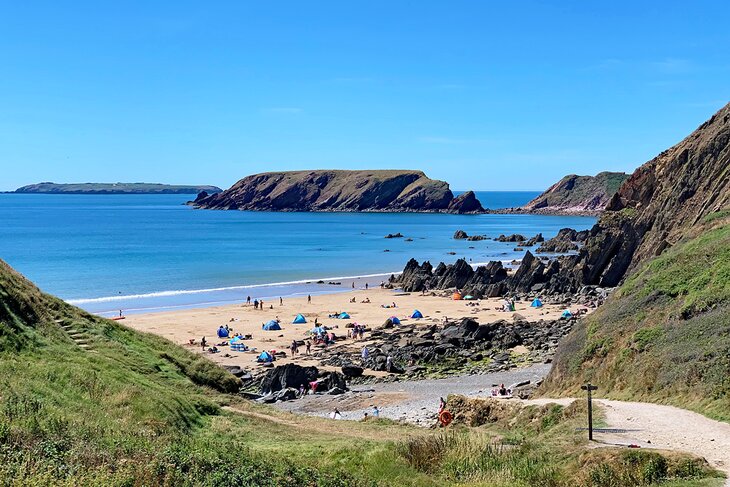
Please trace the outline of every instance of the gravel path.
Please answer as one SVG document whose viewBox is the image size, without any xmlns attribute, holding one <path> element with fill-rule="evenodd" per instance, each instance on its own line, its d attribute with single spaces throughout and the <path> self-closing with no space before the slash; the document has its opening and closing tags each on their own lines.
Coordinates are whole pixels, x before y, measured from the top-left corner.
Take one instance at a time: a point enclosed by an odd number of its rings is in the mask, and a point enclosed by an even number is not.
<svg viewBox="0 0 730 487">
<path fill-rule="evenodd" d="M 728 475 L 725 485 L 730 487 L 730 424 L 713 420 L 693 412 L 670 406 L 648 403 L 628 402 L 600 399 L 595 399 L 604 411 L 608 428 L 628 430 L 622 433 L 595 433 L 594 438 L 599 442 L 612 445 L 627 445 L 634 444 L 644 448 L 652 448 L 688 452 L 704 458 L 714 467 Z M 543 404 L 551 402 L 569 404 L 573 399 L 553 399 L 543 398 L 526 402 L 534 404 Z"/>
<path fill-rule="evenodd" d="M 550 365 L 540 364 L 529 367 L 491 374 L 458 376 L 442 379 L 431 379 L 373 384 L 365 386 L 356 386 L 348 393 L 336 396 L 321 395 L 307 396 L 303 399 L 275 404 L 278 408 L 293 412 L 322 416 L 326 416 L 336 408 L 342 413 L 343 419 L 358 420 L 362 418 L 365 412 L 372 413 L 372 405 L 376 405 L 380 410 L 380 416 L 396 420 L 403 420 L 420 425 L 431 425 L 435 421 L 440 397 L 445 397 L 449 394 L 459 394 L 471 397 L 487 396 L 494 383 L 508 385 L 527 380 L 535 382 L 545 377 L 550 369 Z"/>
</svg>

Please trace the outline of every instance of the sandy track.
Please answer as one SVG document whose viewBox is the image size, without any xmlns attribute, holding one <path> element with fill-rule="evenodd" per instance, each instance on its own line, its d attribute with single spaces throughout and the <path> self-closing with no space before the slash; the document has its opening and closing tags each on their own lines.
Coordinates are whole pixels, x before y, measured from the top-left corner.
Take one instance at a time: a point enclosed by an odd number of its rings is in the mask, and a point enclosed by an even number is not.
<svg viewBox="0 0 730 487">
<path fill-rule="evenodd" d="M 712 466 L 728 475 L 725 485 L 730 487 L 730 424 L 713 420 L 693 412 L 670 406 L 648 403 L 616 401 L 596 398 L 595 402 L 601 406 L 604 412 L 608 428 L 629 430 L 624 433 L 595 433 L 593 438 L 602 443 L 616 445 L 636 444 L 643 448 L 652 448 L 686 452 L 705 458 Z M 526 402 L 534 404 L 542 404 L 553 402 L 568 404 L 574 399 L 548 399 L 544 398 Z"/>
</svg>

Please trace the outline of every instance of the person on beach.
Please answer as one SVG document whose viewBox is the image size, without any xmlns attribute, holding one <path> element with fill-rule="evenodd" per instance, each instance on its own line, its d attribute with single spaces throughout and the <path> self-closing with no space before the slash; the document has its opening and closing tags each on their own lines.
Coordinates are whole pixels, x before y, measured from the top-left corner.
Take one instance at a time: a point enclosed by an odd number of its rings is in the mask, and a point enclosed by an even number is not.
<svg viewBox="0 0 730 487">
<path fill-rule="evenodd" d="M 392 370 L 393 364 L 393 360 L 391 355 L 388 355 L 386 359 L 386 372 L 391 372 Z"/>
<path fill-rule="evenodd" d="M 311 304 L 311 295 L 308 295 L 308 304 Z"/>
<path fill-rule="evenodd" d="M 353 280 L 352 285 L 352 289 L 355 289 L 355 284 Z"/>
<path fill-rule="evenodd" d="M 446 402 L 443 397 L 440 397 L 438 412 L 441 413 L 446 407 Z"/>
<path fill-rule="evenodd" d="M 262 300 L 259 301 L 259 306 L 262 311 L 264 308 L 264 301 Z"/>
<path fill-rule="evenodd" d="M 363 360 L 367 360 L 369 357 L 369 350 L 367 346 L 364 346 L 361 352 L 361 356 Z"/>
<path fill-rule="evenodd" d="M 280 296 L 280 306 L 283 306 L 283 300 Z"/>
<path fill-rule="evenodd" d="M 308 340 L 306 343 L 306 347 L 305 352 L 306 350 L 306 355 L 310 355 L 311 351 L 311 340 Z"/>
<path fill-rule="evenodd" d="M 368 284 L 366 281 L 365 286 L 365 290 L 368 290 L 369 285 Z"/>
<path fill-rule="evenodd" d="M 259 303 L 257 299 L 254 299 L 254 303 L 253 301 L 254 307 L 256 309 L 258 309 L 258 305 Z"/>
<path fill-rule="evenodd" d="M 335 408 L 333 412 L 331 413 L 330 414 L 330 418 L 334 420 L 338 420 L 342 419 L 342 416 L 338 408 Z"/>
<path fill-rule="evenodd" d="M 204 335 L 201 340 L 201 345 L 203 349 L 204 351 L 207 345 L 206 337 Z"/>
<path fill-rule="evenodd" d="M 290 347 L 291 353 L 293 358 L 298 352 L 298 345 L 296 341 L 297 340 L 293 340 Z"/>
<path fill-rule="evenodd" d="M 379 412 L 380 412 L 379 408 L 375 405 L 373 407 L 372 414 L 375 418 L 379 417 Z"/>
<path fill-rule="evenodd" d="M 246 304 L 249 305 L 251 304 L 251 299 L 250 295 L 246 297 L 248 298 L 247 299 Z"/>
<path fill-rule="evenodd" d="M 121 309 L 119 311 L 119 317 L 121 318 L 123 315 L 123 313 Z"/>
</svg>

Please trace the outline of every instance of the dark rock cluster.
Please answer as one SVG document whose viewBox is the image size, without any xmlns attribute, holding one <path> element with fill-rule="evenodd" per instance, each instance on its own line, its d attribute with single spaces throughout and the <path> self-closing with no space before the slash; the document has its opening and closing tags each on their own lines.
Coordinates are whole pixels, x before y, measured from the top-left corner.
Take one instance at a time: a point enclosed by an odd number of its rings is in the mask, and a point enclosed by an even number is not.
<svg viewBox="0 0 730 487">
<path fill-rule="evenodd" d="M 365 358 L 344 352 L 335 353 L 323 359 L 322 364 L 351 368 L 353 362 L 360 363 L 362 367 L 377 371 L 384 371 L 416 377 L 423 376 L 429 370 L 438 369 L 439 373 L 447 375 L 462 372 L 466 369 L 474 373 L 485 373 L 506 370 L 515 366 L 510 349 L 522 345 L 530 351 L 521 359 L 521 363 L 542 363 L 550 360 L 561 338 L 569 333 L 576 319 L 530 322 L 516 316 L 513 322 L 501 320 L 483 325 L 467 317 L 457 322 L 446 322 L 443 326 L 435 324 L 420 326 L 403 326 L 388 329 L 382 328 L 372 331 L 373 345 L 369 346 L 369 356 Z M 391 370 L 387 369 L 390 356 Z"/>
<path fill-rule="evenodd" d="M 296 399 L 300 394 L 300 389 L 309 390 L 311 382 L 318 381 L 318 391 L 330 394 L 341 394 L 348 390 L 345 374 L 334 371 L 320 373 L 318 369 L 312 366 L 305 367 L 292 363 L 269 369 L 261 380 L 259 401 L 266 403 Z"/>
<path fill-rule="evenodd" d="M 538 253 L 567 253 L 573 251 L 577 251 L 582 243 L 585 242 L 589 235 L 589 230 L 580 231 L 580 232 L 570 228 L 562 228 L 555 237 L 543 242 L 541 246 L 535 251 Z"/>
</svg>

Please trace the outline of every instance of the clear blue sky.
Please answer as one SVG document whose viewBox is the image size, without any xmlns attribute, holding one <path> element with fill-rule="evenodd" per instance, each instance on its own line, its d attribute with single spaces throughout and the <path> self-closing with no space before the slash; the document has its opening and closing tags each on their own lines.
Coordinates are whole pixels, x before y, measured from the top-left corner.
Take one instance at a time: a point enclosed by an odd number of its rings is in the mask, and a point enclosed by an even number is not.
<svg viewBox="0 0 730 487">
<path fill-rule="evenodd" d="M 285 2 L 190 2 L 184 1 L 96 2 L 1 2 L 0 11 L 0 190 L 9 190 L 31 182 L 136 181 L 229 185 L 250 172 L 318 168 L 412 168 L 450 182 L 453 188 L 487 190 L 543 189 L 566 173 L 592 174 L 604 170 L 630 171 L 688 134 L 730 99 L 730 2 L 649 1 L 645 2 L 543 1 L 538 2 L 438 1 L 297 1 Z"/>
</svg>

